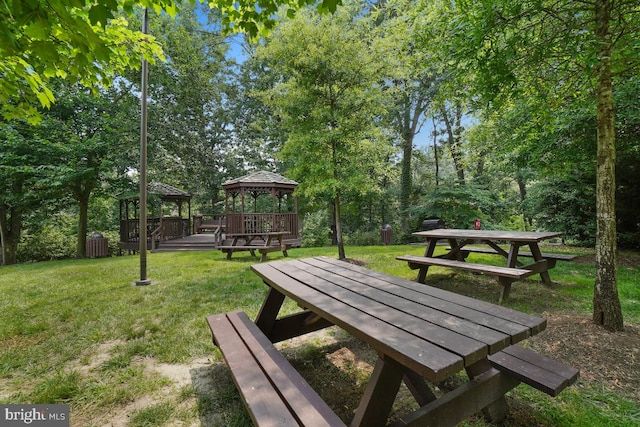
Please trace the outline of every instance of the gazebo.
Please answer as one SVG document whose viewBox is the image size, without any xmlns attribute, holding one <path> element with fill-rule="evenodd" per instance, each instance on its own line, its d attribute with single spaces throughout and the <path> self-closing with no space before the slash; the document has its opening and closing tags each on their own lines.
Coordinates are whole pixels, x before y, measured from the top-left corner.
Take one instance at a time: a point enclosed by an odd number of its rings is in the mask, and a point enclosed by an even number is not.
<svg viewBox="0 0 640 427">
<path fill-rule="evenodd" d="M 157 216 L 147 218 L 147 232 L 149 249 L 153 249 L 159 241 L 175 239 L 190 235 L 191 194 L 167 184 L 156 182 L 150 182 L 147 188 L 148 200 L 157 210 Z M 140 202 L 138 193 L 124 194 L 120 199 L 120 237 L 119 248 L 136 252 L 139 248 L 139 238 L 140 234 L 139 223 L 139 208 Z M 185 202 L 187 206 L 187 217 L 183 219 L 183 210 Z"/>
<path fill-rule="evenodd" d="M 299 183 L 275 173 L 264 171 L 258 171 L 223 183 L 222 187 L 225 193 L 225 212 L 226 226 L 225 233 L 230 234 L 243 234 L 282 231 L 288 232 L 285 239 L 287 244 L 294 247 L 299 247 L 301 243 L 298 218 L 298 198 L 293 194 Z"/>
</svg>

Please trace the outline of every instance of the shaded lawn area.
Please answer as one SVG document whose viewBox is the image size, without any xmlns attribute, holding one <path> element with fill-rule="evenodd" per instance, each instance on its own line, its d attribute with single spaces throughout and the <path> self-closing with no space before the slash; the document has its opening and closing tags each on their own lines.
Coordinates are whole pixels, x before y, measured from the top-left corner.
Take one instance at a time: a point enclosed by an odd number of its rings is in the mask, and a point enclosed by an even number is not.
<svg viewBox="0 0 640 427">
<path fill-rule="evenodd" d="M 212 343 L 205 317 L 210 314 L 240 309 L 255 317 L 267 288 L 248 268 L 258 261 L 247 253 L 238 253 L 228 262 L 220 251 L 150 254 L 148 272 L 153 285 L 145 287 L 130 286 L 139 276 L 138 256 L 90 260 L 48 262 L 0 268 L 0 403 L 69 403 L 72 426 L 108 425 L 177 425 L 242 426 L 251 425 L 224 363 Z M 577 262 L 560 262 L 550 272 L 554 286 L 543 286 L 537 276 L 514 284 L 507 306 L 549 318 L 548 330 L 530 340 L 531 346 L 582 370 L 580 382 L 553 399 L 523 384 L 509 394 L 511 412 L 506 424 L 516 426 L 543 425 L 637 425 L 640 421 L 639 375 L 628 375 L 625 369 L 640 369 L 640 351 L 637 326 L 640 322 L 640 273 L 636 256 L 630 253 L 631 261 L 619 267 L 619 288 L 627 328 L 622 334 L 609 334 L 590 324 L 594 269 L 591 252 L 574 248 L 547 247 L 543 250 L 584 254 Z M 348 423 L 368 378 L 375 355 L 366 346 L 334 327 L 325 331 L 280 344 L 280 348 L 337 413 Z M 408 254 L 422 255 L 422 246 L 348 247 L 346 255 L 377 270 L 414 280 L 416 274 L 394 256 Z M 499 289 L 493 278 L 431 267 L 427 283 L 494 303 Z M 291 249 L 291 258 L 321 255 L 336 257 L 336 248 Z M 405 389 L 396 403 L 397 418 L 414 406 Z M 470 260 L 499 265 L 504 261 L 496 256 L 472 254 Z M 463 378 L 453 378 L 437 386 L 442 392 Z M 480 417 L 470 419 L 462 425 L 487 425 Z M 286 305 L 289 311 L 297 310 L 293 304 Z M 282 259 L 278 254 L 272 254 L 269 259 Z"/>
</svg>

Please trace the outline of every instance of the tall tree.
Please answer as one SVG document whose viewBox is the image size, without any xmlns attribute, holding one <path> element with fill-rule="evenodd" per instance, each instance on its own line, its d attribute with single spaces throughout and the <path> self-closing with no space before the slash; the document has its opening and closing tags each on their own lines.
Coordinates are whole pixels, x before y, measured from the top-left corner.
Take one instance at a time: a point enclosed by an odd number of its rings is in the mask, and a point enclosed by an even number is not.
<svg viewBox="0 0 640 427">
<path fill-rule="evenodd" d="M 386 158 L 389 145 L 380 137 L 375 118 L 381 113 L 381 87 L 378 80 L 384 73 L 374 51 L 375 43 L 368 40 L 369 24 L 363 19 L 358 19 L 361 10 L 354 6 L 344 6 L 334 17 L 322 17 L 309 10 L 302 11 L 294 20 L 281 23 L 260 52 L 268 60 L 271 70 L 280 76 L 280 82 L 263 96 L 266 103 L 276 108 L 282 120 L 283 127 L 288 130 L 288 139 L 281 153 L 290 169 L 293 178 L 300 181 L 299 190 L 311 199 L 328 198 L 333 202 L 335 232 L 340 260 L 345 258 L 341 217 L 342 203 L 350 196 L 375 189 L 377 180 L 372 175 L 380 174 L 380 163 Z"/>
<path fill-rule="evenodd" d="M 51 173 L 51 160 L 57 158 L 58 148 L 47 139 L 48 135 L 39 128 L 20 120 L 14 120 L 11 124 L 0 121 L 0 137 L 2 141 L 0 152 L 0 215 L 0 237 L 2 249 L 2 264 L 15 264 L 17 260 L 17 251 L 22 231 L 24 218 L 42 205 L 45 200 L 53 196 L 62 197 L 56 180 Z"/>
<path fill-rule="evenodd" d="M 385 49 L 383 59 L 389 63 L 390 76 L 383 80 L 388 98 L 388 118 L 390 126 L 402 154 L 401 165 L 399 202 L 401 231 L 404 235 L 410 231 L 409 211 L 412 204 L 413 180 L 412 161 L 414 156 L 415 138 L 420 131 L 426 119 L 425 115 L 439 87 L 437 68 L 432 62 L 432 56 L 429 50 L 416 47 L 416 40 L 411 36 L 414 32 L 415 20 L 410 11 L 415 4 L 414 0 L 402 0 L 383 3 L 371 13 L 376 23 L 375 31 Z"/>
<path fill-rule="evenodd" d="M 80 85 L 59 84 L 56 92 L 59 102 L 53 105 L 50 111 L 43 112 L 43 120 L 39 126 L 56 149 L 56 156 L 48 160 L 50 180 L 55 181 L 63 194 L 76 202 L 78 209 L 76 257 L 81 258 L 85 257 L 90 202 L 95 193 L 107 189 L 111 178 L 124 173 L 122 164 L 130 164 L 137 147 L 138 122 L 136 118 L 138 107 L 137 98 L 132 94 L 130 85 L 122 80 L 114 87 L 102 91 L 98 97 Z"/>
<path fill-rule="evenodd" d="M 439 116 L 444 124 L 445 128 L 446 140 L 453 162 L 456 172 L 458 183 L 465 186 L 465 177 L 463 157 L 462 138 L 462 119 L 463 111 L 461 103 L 457 102 L 451 106 L 441 104 L 439 108 Z"/>
<path fill-rule="evenodd" d="M 224 163 L 230 139 L 231 118 L 227 112 L 227 102 L 230 84 L 231 63 L 224 57 L 228 47 L 220 33 L 220 14 L 201 9 L 200 17 L 211 15 L 207 22 L 199 19 L 194 8 L 182 7 L 180 15 L 173 19 L 167 16 L 154 16 L 151 20 L 151 33 L 161 40 L 167 60 L 152 67 L 149 78 L 149 96 L 153 101 L 149 106 L 149 136 L 150 152 L 149 163 L 150 173 L 155 179 L 175 185 L 196 195 L 199 202 L 208 204 L 207 209 L 212 212 L 223 177 Z"/>
<path fill-rule="evenodd" d="M 443 46 L 449 55 L 457 61 L 458 69 L 471 74 L 477 91 L 490 101 L 492 108 L 499 108 L 501 100 L 511 97 L 526 97 L 546 99 L 547 111 L 576 98 L 591 98 L 596 119 L 597 151 L 594 155 L 597 169 L 597 188 L 596 279 L 594 289 L 593 321 L 611 330 L 622 330 L 623 320 L 617 289 L 616 249 L 615 178 L 615 123 L 612 90 L 616 77 L 638 70 L 640 54 L 640 7 L 637 2 L 606 0 L 576 0 L 515 2 L 498 0 L 482 2 L 464 1 L 439 3 L 438 12 L 446 28 L 437 26 L 449 36 L 449 46 Z"/>
</svg>

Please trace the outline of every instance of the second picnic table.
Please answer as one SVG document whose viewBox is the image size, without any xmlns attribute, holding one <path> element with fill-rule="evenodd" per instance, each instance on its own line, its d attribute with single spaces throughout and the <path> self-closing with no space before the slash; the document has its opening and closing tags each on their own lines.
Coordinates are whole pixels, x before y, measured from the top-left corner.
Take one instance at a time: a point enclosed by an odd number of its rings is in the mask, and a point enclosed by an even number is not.
<svg viewBox="0 0 640 427">
<path fill-rule="evenodd" d="M 242 251 L 250 251 L 251 255 L 255 256 L 255 250 L 261 254 L 261 261 L 265 261 L 268 253 L 281 250 L 284 256 L 288 256 L 287 251 L 287 244 L 283 241 L 283 237 L 290 233 L 286 231 L 269 231 L 267 232 L 229 233 L 225 237 L 231 239 L 231 244 L 218 246 L 219 249 L 227 253 L 227 259 L 231 259 L 233 252 Z"/>
<path fill-rule="evenodd" d="M 423 257 L 409 255 L 396 257 L 400 260 L 407 261 L 412 269 L 419 269 L 417 280 L 424 284 L 429 266 L 437 266 L 455 268 L 496 276 L 500 285 L 502 285 L 499 300 L 501 302 L 508 297 L 512 282 L 538 273 L 544 283 L 550 285 L 551 281 L 548 270 L 554 267 L 557 260 L 573 260 L 573 255 L 542 253 L 538 245 L 542 241 L 561 236 L 561 232 L 536 232 L 485 230 L 447 229 L 443 228 L 413 233 L 414 236 L 426 238 L 426 249 Z M 470 252 L 486 253 L 500 255 L 506 258 L 506 266 L 503 267 L 464 262 Z M 437 244 L 441 239 L 449 242 L 449 252 L 435 257 L 434 253 Z M 519 261 L 519 257 L 533 258 L 533 262 L 526 264 Z M 490 246 L 487 248 L 470 247 L 466 245 L 478 243 Z M 502 248 L 498 242 L 506 242 L 510 245 L 508 251 Z M 520 251 L 521 246 L 528 246 L 529 251 Z"/>
</svg>

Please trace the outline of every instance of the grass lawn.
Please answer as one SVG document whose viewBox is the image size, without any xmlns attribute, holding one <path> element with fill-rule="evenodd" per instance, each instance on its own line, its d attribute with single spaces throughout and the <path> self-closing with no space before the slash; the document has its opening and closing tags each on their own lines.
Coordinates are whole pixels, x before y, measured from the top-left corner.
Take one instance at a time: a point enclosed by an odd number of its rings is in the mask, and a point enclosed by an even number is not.
<svg viewBox="0 0 640 427">
<path fill-rule="evenodd" d="M 139 257 L 131 256 L 90 260 L 61 261 L 0 267 L 0 403 L 69 403 L 72 426 L 190 426 L 243 426 L 251 424 L 217 349 L 213 346 L 205 318 L 209 314 L 240 309 L 255 317 L 267 288 L 248 267 L 257 261 L 247 253 L 238 253 L 229 261 L 218 251 L 149 254 L 148 275 L 154 285 L 142 287 L 131 286 L 139 276 Z M 523 384 L 508 395 L 513 414 L 507 421 L 507 425 L 586 426 L 640 426 L 640 401 L 587 378 L 582 378 L 554 400 Z M 366 384 L 369 367 L 367 356 L 357 357 L 363 346 L 334 328 L 323 334 L 315 335 L 302 344 L 284 343 L 282 348 L 293 363 L 347 423 L 358 398 L 357 392 Z M 546 288 L 536 277 L 514 283 L 507 306 L 533 314 L 576 316 L 590 318 L 594 278 L 594 263 L 560 262 L 550 273 L 555 286 Z M 405 254 L 421 254 L 424 248 L 413 246 L 348 247 L 346 256 L 367 262 L 367 267 L 413 280 L 416 273 L 394 257 Z M 431 268 L 427 282 L 494 303 L 499 289 L 491 278 Z M 636 329 L 640 322 L 640 265 L 619 266 L 619 291 L 626 323 Z M 291 249 L 291 258 L 325 255 L 336 257 L 336 248 Z M 497 256 L 471 254 L 476 261 L 501 263 Z M 480 416 L 463 423 L 468 426 L 487 426 Z M 398 401 L 399 413 L 411 404 Z M 569 252 L 589 254 L 585 250 L 561 248 Z M 277 252 L 270 259 L 282 258 Z M 640 358 L 638 352 L 628 357 Z"/>
</svg>

